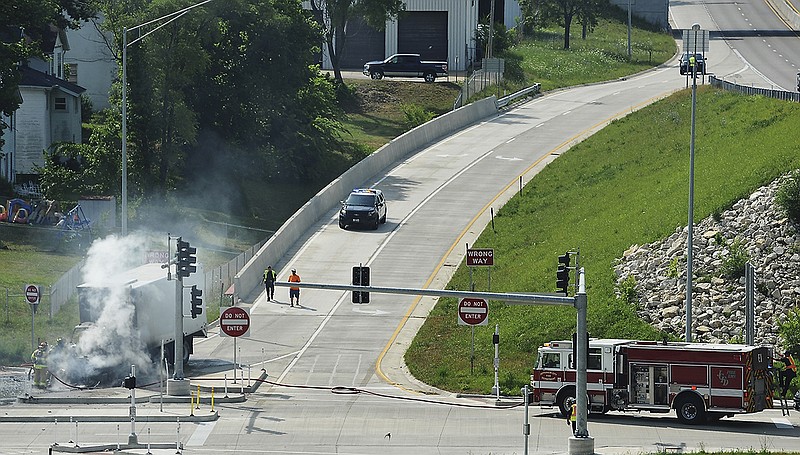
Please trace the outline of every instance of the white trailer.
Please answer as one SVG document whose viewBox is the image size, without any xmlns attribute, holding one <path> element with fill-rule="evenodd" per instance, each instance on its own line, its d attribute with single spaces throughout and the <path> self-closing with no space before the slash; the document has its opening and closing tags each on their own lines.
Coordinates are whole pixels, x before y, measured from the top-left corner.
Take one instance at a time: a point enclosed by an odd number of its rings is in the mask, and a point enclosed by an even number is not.
<svg viewBox="0 0 800 455">
<path fill-rule="evenodd" d="M 129 330 L 118 330 L 125 336 L 132 336 L 131 343 L 147 349 L 149 355 L 157 361 L 160 357 L 161 343 L 165 346 L 165 356 L 170 363 L 174 365 L 174 358 L 176 289 L 176 277 L 174 266 L 170 267 L 171 280 L 167 279 L 167 269 L 158 264 L 146 264 L 117 275 L 102 282 L 87 282 L 77 286 L 80 317 L 81 324 L 76 329 L 82 332 L 93 326 L 116 326 L 120 320 L 126 322 Z M 200 290 L 205 292 L 202 267 L 198 264 L 197 272 L 183 279 L 183 359 L 185 364 L 193 350 L 193 338 L 207 336 L 207 317 L 204 294 L 200 314 L 192 318 L 191 309 L 191 286 L 195 285 Z"/>
</svg>

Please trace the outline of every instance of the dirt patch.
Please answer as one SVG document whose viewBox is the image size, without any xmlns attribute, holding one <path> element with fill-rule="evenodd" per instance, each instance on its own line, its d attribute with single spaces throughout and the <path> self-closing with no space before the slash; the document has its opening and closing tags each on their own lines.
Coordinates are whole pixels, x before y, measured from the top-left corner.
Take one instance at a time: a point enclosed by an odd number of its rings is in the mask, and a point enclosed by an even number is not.
<svg viewBox="0 0 800 455">
<path fill-rule="evenodd" d="M 421 81 L 363 80 L 347 80 L 348 84 L 353 88 L 357 101 L 357 113 L 369 114 L 380 116 L 386 115 L 390 117 L 402 111 L 401 104 L 412 104 L 420 106 L 426 110 L 440 114 L 447 112 L 458 95 L 460 89 L 457 85 L 447 82 L 440 82 L 429 84 Z"/>
</svg>

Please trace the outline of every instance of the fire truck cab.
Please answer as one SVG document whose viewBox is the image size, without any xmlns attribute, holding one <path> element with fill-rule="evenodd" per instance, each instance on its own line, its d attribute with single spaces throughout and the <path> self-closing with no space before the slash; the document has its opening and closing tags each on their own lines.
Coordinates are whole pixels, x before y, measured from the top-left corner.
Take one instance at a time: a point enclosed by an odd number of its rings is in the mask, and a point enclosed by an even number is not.
<svg viewBox="0 0 800 455">
<path fill-rule="evenodd" d="M 771 374 L 771 354 L 768 348 L 744 345 L 641 341 L 614 339 L 592 339 L 589 343 L 587 363 L 587 385 L 589 412 L 604 413 L 611 410 L 632 411 L 669 412 L 674 408 L 680 422 L 692 424 L 736 414 L 756 412 L 772 407 Z M 539 348 L 537 359 L 531 378 L 531 402 L 547 406 L 556 406 L 565 417 L 569 411 L 569 401 L 575 397 L 575 384 L 576 376 L 572 341 L 554 341 Z"/>
</svg>

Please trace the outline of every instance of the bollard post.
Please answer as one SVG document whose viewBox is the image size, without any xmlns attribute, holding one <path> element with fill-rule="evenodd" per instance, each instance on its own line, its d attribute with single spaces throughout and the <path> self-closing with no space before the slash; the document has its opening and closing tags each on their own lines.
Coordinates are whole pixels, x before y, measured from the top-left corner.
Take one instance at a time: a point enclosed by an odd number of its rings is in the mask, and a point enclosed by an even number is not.
<svg viewBox="0 0 800 455">
<path fill-rule="evenodd" d="M 224 393 L 225 393 L 224 397 L 227 398 L 228 398 L 228 393 L 227 378 L 227 374 L 225 374 L 224 377 Z"/>
<path fill-rule="evenodd" d="M 200 387 L 198 384 L 197 388 L 197 392 L 196 409 L 200 410 L 199 409 L 200 397 Z"/>
<path fill-rule="evenodd" d="M 252 386 L 251 385 L 251 365 L 248 365 L 248 384 L 247 386 L 249 390 Z"/>
<path fill-rule="evenodd" d="M 194 416 L 193 412 L 194 410 L 194 392 L 190 392 L 190 416 Z"/>
<path fill-rule="evenodd" d="M 57 425 L 58 425 L 58 418 L 54 419 L 54 441 L 53 446 L 58 446 L 58 429 Z"/>
<path fill-rule="evenodd" d="M 147 429 L 148 439 L 147 446 L 147 450 L 146 455 L 152 455 L 150 444 L 151 436 L 151 430 L 149 426 Z"/>
<path fill-rule="evenodd" d="M 116 425 L 117 433 L 117 449 L 119 452 L 120 448 L 120 425 L 118 424 Z"/>
<path fill-rule="evenodd" d="M 78 440 L 78 422 L 77 420 L 73 423 L 75 423 L 75 434 L 74 443 L 75 447 L 79 447 Z"/>
<path fill-rule="evenodd" d="M 211 413 L 215 412 L 214 411 L 214 388 L 212 385 L 211 390 Z"/>
<path fill-rule="evenodd" d="M 180 454 L 181 453 L 180 432 L 180 418 L 178 417 L 176 421 L 177 425 L 176 426 L 176 454 Z"/>
</svg>

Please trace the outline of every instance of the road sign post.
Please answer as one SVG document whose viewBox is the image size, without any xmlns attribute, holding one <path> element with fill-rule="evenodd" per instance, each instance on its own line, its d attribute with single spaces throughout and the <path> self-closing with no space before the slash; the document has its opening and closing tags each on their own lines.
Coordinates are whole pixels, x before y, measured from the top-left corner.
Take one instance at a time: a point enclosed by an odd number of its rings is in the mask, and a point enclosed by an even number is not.
<svg viewBox="0 0 800 455">
<path fill-rule="evenodd" d="M 41 293 L 39 286 L 34 284 L 30 284 L 25 286 L 25 293 L 26 301 L 30 304 L 31 308 L 31 312 L 32 317 L 31 321 L 31 331 L 32 349 L 36 349 L 35 330 L 35 315 L 40 301 Z"/>
<path fill-rule="evenodd" d="M 470 280 L 470 290 L 474 291 L 473 271 L 471 267 L 489 267 L 488 272 L 488 289 L 491 290 L 491 268 L 494 264 L 493 259 L 493 248 L 469 248 L 468 243 L 466 246 L 466 264 L 469 268 Z"/>
<path fill-rule="evenodd" d="M 458 308 L 458 325 L 470 325 L 472 330 L 471 339 L 470 370 L 472 375 L 474 372 L 474 329 L 476 325 L 488 325 L 488 305 L 486 300 L 478 298 L 462 298 L 459 303 Z"/>
<path fill-rule="evenodd" d="M 237 361 L 237 338 L 241 336 L 245 335 L 249 332 L 250 322 L 250 318 L 249 314 L 245 309 L 238 307 L 232 307 L 223 311 L 220 317 L 220 323 L 221 335 L 229 336 L 234 338 L 233 353 L 233 383 L 236 383 L 237 370 L 238 366 Z"/>
</svg>

